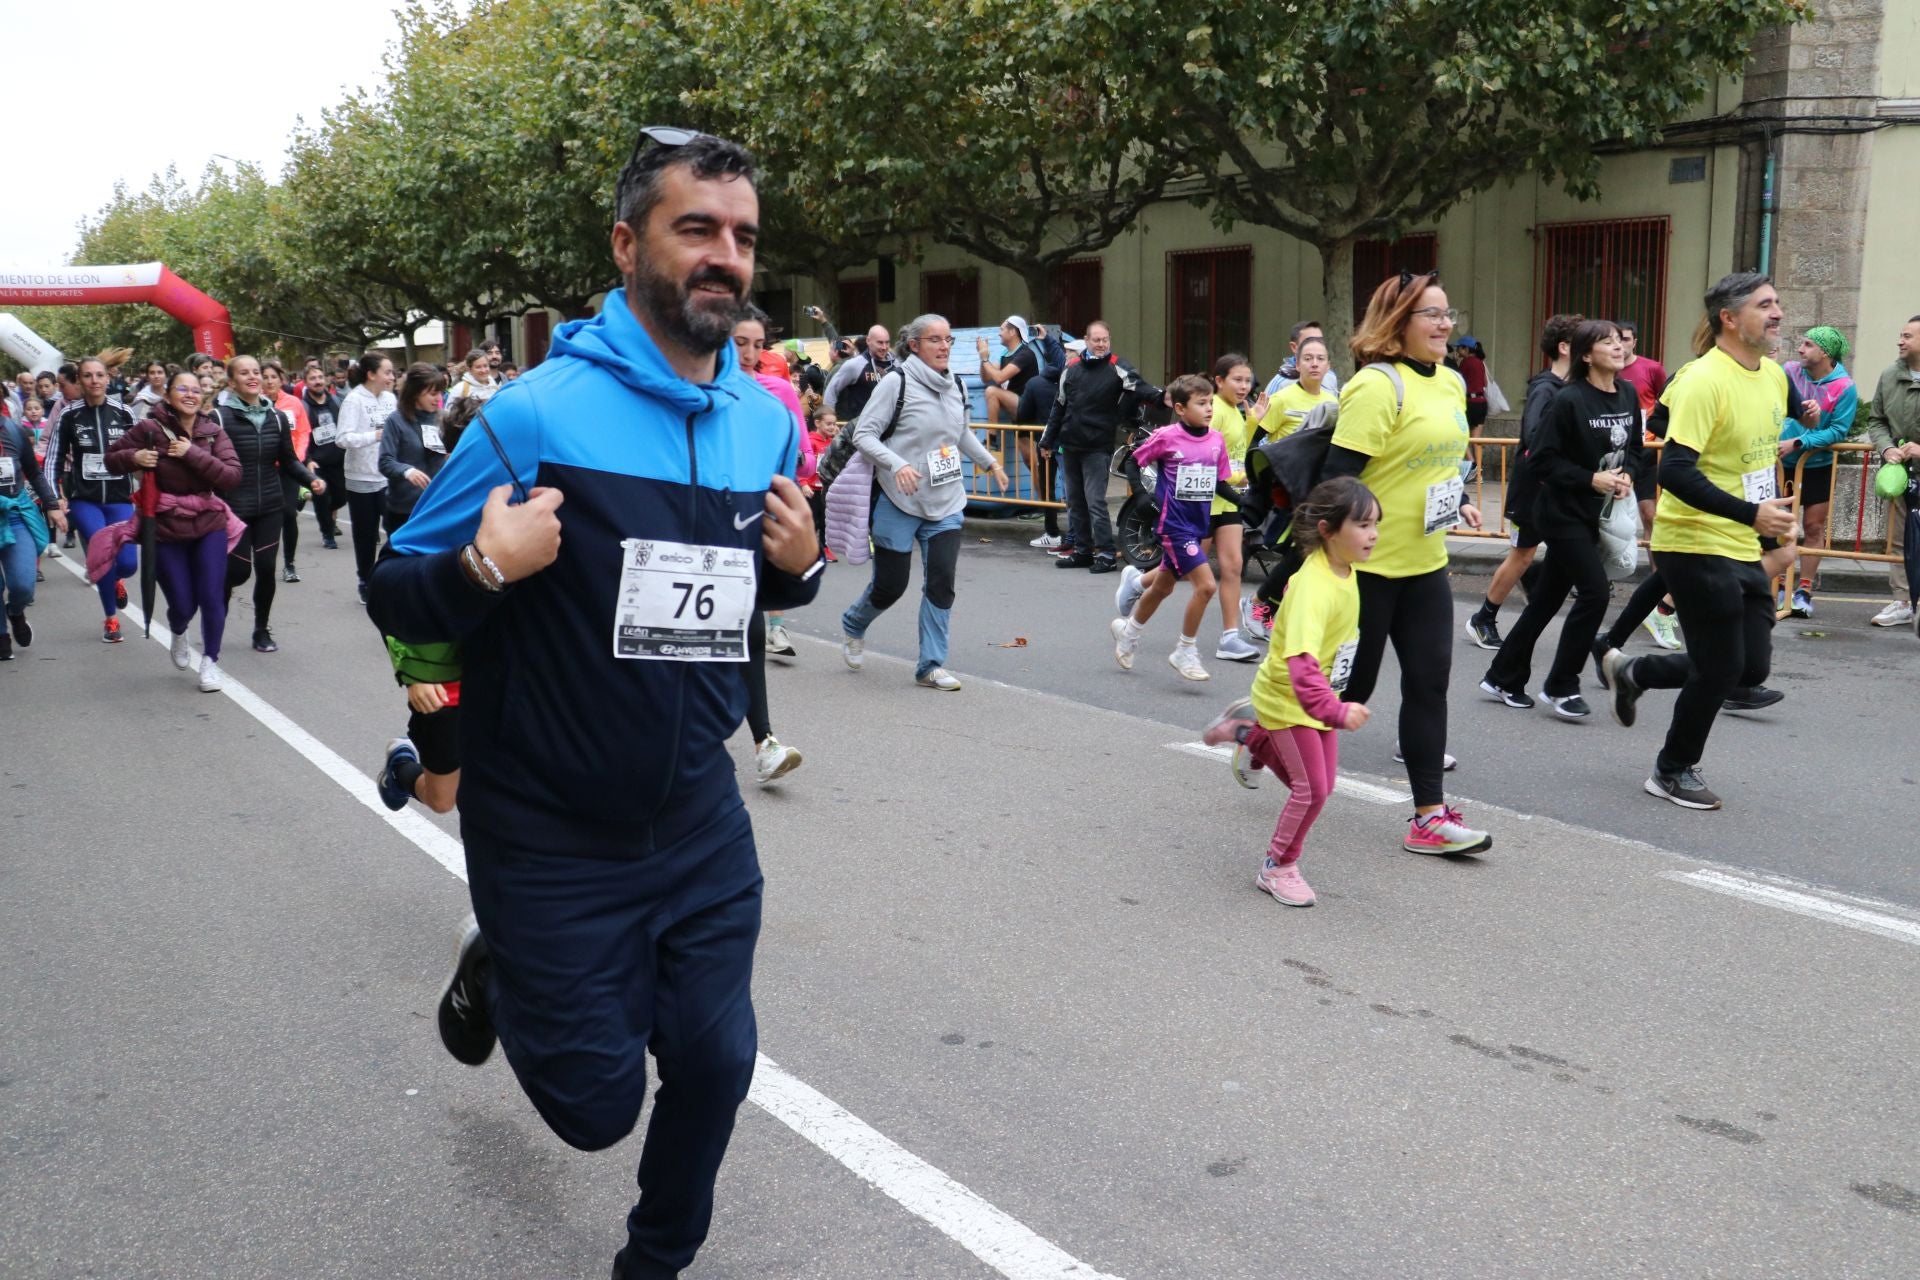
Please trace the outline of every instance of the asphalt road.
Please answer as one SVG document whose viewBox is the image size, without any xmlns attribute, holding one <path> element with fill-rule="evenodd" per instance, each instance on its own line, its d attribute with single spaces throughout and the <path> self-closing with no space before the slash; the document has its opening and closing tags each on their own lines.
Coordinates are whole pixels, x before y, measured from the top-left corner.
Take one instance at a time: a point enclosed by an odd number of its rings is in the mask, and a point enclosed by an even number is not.
<svg viewBox="0 0 1920 1280">
<path fill-rule="evenodd" d="M 1781 628 L 1781 712 L 1719 725 L 1707 765 L 1730 810 L 1686 815 L 1638 793 L 1656 730 L 1566 725 L 1467 698 L 1480 656 L 1461 642 L 1453 703 L 1459 791 L 1497 840 L 1480 860 L 1428 860 L 1401 853 L 1388 718 L 1348 741 L 1354 789 L 1329 803 L 1303 865 L 1322 898 L 1312 911 L 1282 909 L 1250 886 L 1279 793 L 1236 789 L 1218 759 L 1180 749 L 1252 673 L 1216 663 L 1210 685 L 1187 687 L 1149 650 L 1130 676 L 1112 667 L 1104 629 L 1113 581 L 1060 572 L 1024 546 L 1027 525 L 969 527 L 951 663 L 970 687 L 947 696 L 911 684 L 911 608 L 878 622 L 860 676 L 820 642 L 772 673 L 776 731 L 808 755 L 782 787 L 750 795 L 769 885 L 756 985 L 763 1051 L 787 1071 L 1073 1260 L 1081 1277 L 1800 1275 L 1920 1274 L 1920 1174 L 1912 1114 L 1920 1053 L 1911 995 L 1920 972 L 1910 799 L 1883 683 L 1911 672 L 1915 642 L 1822 613 L 1820 641 Z M 313 548 L 275 610 L 281 654 L 253 655 L 237 608 L 228 671 L 312 738 L 303 755 L 232 697 L 200 695 L 154 643 L 99 646 L 93 596 L 50 566 L 34 647 L 0 670 L 7 828 L 0 871 L 0 1276 L 602 1276 L 618 1243 L 639 1142 L 581 1155 L 546 1132 L 498 1057 L 475 1071 L 445 1057 L 431 1024 L 465 890 L 438 862 L 312 761 L 336 752 L 368 774 L 405 715 L 374 634 L 352 599 L 350 554 Z M 902 1206 L 902 1174 L 865 1179 L 765 1109 L 746 1106 L 722 1180 L 713 1238 L 689 1277 L 1038 1277 Z M 827 636 L 861 575 L 838 567 L 794 629 Z M 1782 874 L 1884 902 L 1780 886 Z"/>
</svg>

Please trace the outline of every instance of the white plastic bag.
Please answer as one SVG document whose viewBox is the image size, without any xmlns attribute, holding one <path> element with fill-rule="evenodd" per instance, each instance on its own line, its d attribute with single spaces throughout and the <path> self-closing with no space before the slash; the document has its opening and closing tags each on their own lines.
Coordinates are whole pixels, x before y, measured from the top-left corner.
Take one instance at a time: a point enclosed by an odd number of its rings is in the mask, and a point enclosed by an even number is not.
<svg viewBox="0 0 1920 1280">
<path fill-rule="evenodd" d="M 1486 384 L 1485 397 L 1490 415 L 1505 414 L 1511 410 L 1511 405 L 1496 381 L 1490 378 Z"/>
<path fill-rule="evenodd" d="M 1598 530 L 1600 544 L 1607 575 L 1610 580 L 1621 580 L 1631 576 L 1637 566 L 1639 525 L 1636 501 L 1632 498 L 1609 498 L 1602 511 Z"/>
</svg>

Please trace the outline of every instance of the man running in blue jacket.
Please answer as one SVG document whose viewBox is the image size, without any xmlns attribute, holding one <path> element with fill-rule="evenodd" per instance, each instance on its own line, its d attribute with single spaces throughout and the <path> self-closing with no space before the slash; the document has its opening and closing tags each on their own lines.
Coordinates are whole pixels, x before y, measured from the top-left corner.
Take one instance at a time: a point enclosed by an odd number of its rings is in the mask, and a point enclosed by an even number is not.
<svg viewBox="0 0 1920 1280">
<path fill-rule="evenodd" d="M 640 1193 L 612 1273 L 625 1280 L 673 1277 L 690 1264 L 710 1225 L 716 1176 L 754 1069 L 758 1039 L 748 991 L 763 890 L 752 831 L 725 744 L 746 713 L 747 627 L 754 610 L 800 607 L 815 596 L 822 560 L 806 500 L 792 479 L 800 448 L 794 419 L 735 362 L 729 334 L 747 306 L 758 228 L 755 161 L 737 144 L 679 129 L 647 128 L 618 182 L 612 255 L 624 281 L 594 318 L 562 326 L 544 363 L 503 388 L 465 434 L 374 572 L 368 610 L 381 631 L 406 643 L 459 642 L 463 659 L 460 809 L 473 908 L 438 1015 L 442 1039 L 457 1059 L 478 1066 L 498 1039 L 525 1092 L 556 1135 L 581 1150 L 605 1149 L 631 1133 L 644 1099 L 648 1051 L 661 1080 L 638 1171 Z"/>
</svg>

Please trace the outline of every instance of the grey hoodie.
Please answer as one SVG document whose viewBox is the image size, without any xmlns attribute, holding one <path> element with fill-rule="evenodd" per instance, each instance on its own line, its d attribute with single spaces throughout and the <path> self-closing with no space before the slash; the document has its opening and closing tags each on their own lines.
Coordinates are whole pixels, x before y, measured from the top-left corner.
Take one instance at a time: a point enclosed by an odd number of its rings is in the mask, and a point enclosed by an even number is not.
<svg viewBox="0 0 1920 1280">
<path fill-rule="evenodd" d="M 902 365 L 881 378 L 852 430 L 854 446 L 873 463 L 880 484 L 888 499 L 902 511 L 925 520 L 941 520 L 961 510 L 969 499 L 969 490 L 957 474 L 952 481 L 938 485 L 931 484 L 929 455 L 945 446 L 953 446 L 983 470 L 998 461 L 967 425 L 968 403 L 963 389 L 956 380 L 931 368 L 915 356 L 909 356 Z M 920 483 L 911 497 L 901 493 L 894 473 L 910 463 L 920 474 Z M 893 416 L 903 376 L 907 381 L 897 427 L 886 442 L 879 440 Z"/>
</svg>

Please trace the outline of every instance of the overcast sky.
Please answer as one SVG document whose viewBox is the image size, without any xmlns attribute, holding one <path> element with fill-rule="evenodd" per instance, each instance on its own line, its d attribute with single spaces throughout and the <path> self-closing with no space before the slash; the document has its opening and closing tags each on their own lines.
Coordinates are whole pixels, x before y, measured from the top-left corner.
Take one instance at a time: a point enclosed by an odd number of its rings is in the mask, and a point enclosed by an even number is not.
<svg viewBox="0 0 1920 1280">
<path fill-rule="evenodd" d="M 300 118 L 312 125 L 352 87 L 371 86 L 381 78 L 381 57 L 394 32 L 392 0 L 332 0 L 312 6 L 254 0 L 200 0 L 191 7 L 140 0 L 90 0 L 82 6 L 55 0 L 9 0 L 0 33 L 5 68 L 0 83 L 9 110 L 13 159 L 33 158 L 33 173 L 12 172 L 0 205 L 0 267 L 25 268 L 66 264 L 78 243 L 78 224 L 108 202 L 117 179 L 137 190 L 172 163 L 191 186 L 218 153 L 260 165 L 277 179 L 286 141 Z"/>
</svg>

